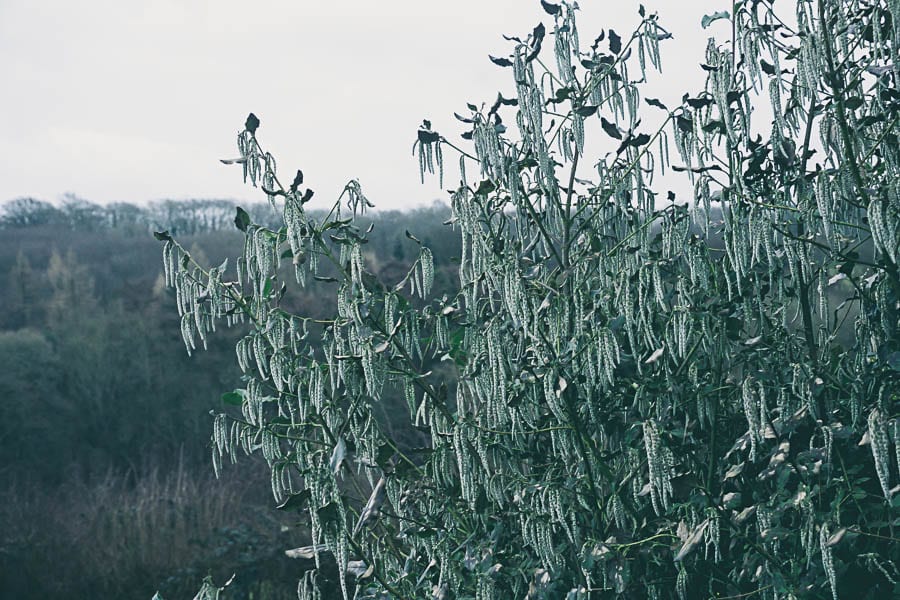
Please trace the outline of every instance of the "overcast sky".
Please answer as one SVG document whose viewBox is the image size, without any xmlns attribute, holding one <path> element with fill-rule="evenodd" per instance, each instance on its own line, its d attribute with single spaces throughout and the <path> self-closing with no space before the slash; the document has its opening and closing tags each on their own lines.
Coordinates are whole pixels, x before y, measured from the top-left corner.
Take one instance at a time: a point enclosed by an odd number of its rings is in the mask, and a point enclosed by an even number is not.
<svg viewBox="0 0 900 600">
<path fill-rule="evenodd" d="M 308 185 L 316 190 L 315 207 L 329 206 L 348 179 L 357 178 L 379 209 L 404 208 L 445 198 L 434 179 L 421 186 L 411 150 L 417 128 L 424 117 L 452 141 L 462 130 L 451 114 L 464 111 L 466 102 L 492 102 L 498 90 L 512 96 L 511 71 L 491 64 L 486 55 L 507 55 L 511 48 L 501 35 L 526 35 L 539 22 L 552 23 L 537 0 L 253 0 L 0 0 L 0 113 L 5 121 L 0 142 L 0 202 L 24 195 L 54 201 L 69 192 L 95 202 L 199 198 L 263 199 L 262 193 L 242 184 L 240 168 L 223 166 L 217 159 L 236 156 L 235 136 L 251 110 L 262 120 L 257 138 L 276 157 L 283 180 L 302 167 Z M 701 90 L 705 74 L 699 67 L 708 36 L 727 37 L 728 31 L 700 28 L 702 15 L 731 7 L 728 0 L 644 1 L 648 12 L 658 11 L 661 24 L 675 35 L 662 46 L 664 76 L 645 91 L 675 106 L 684 92 Z M 584 44 L 604 28 L 614 28 L 625 38 L 639 21 L 637 0 L 582 0 L 579 30 Z"/>
</svg>

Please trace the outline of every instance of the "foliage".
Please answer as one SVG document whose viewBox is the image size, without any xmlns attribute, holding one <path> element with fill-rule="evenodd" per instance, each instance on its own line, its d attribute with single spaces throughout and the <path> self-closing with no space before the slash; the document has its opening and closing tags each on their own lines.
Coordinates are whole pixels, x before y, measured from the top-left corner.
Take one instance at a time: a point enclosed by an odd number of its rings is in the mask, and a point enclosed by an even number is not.
<svg viewBox="0 0 900 600">
<path fill-rule="evenodd" d="M 235 222 L 246 238 L 235 271 L 202 265 L 167 232 L 161 232 L 167 284 L 174 287 L 187 351 L 205 344 L 219 321 L 253 326 L 236 347 L 245 386 L 223 397 L 241 410 L 216 417 L 211 450 L 216 471 L 240 452 L 260 452 L 270 464 L 273 494 L 286 508 L 307 516 L 313 545 L 296 553 L 336 557 L 344 598 L 585 598 L 596 592 L 650 598 L 673 590 L 678 596 L 883 597 L 898 592 L 897 475 L 900 329 L 898 325 L 900 229 L 897 62 L 900 8 L 895 1 L 798 0 L 792 20 L 764 0 L 750 0 L 705 18 L 703 25 L 730 18 L 733 39 L 707 45 L 707 87 L 672 109 L 639 93 L 647 65 L 660 68 L 659 43 L 672 36 L 641 6 L 641 24 L 630 37 L 603 30 L 586 51 L 580 43 L 575 4 L 541 2 L 552 23 L 512 39 L 512 54 L 490 59 L 513 75 L 517 95 L 458 114 L 471 148 L 464 150 L 423 122 L 415 144 L 421 171 L 444 177 L 444 152 L 458 152 L 461 183 L 451 194 L 454 226 L 462 239 L 457 294 L 433 295 L 433 252 L 423 243 L 412 269 L 399 285 L 385 285 L 369 272 L 362 254 L 367 232 L 354 220 L 370 204 L 354 181 L 323 220 L 303 210 L 312 193 L 299 171 L 288 188 L 279 183 L 273 158 L 258 142 L 260 121 L 252 114 L 237 140 L 243 172 L 284 215 L 280 227 L 259 226 L 240 208 Z M 298 285 L 334 288 L 337 312 L 323 319 L 285 310 L 284 260 Z M 400 443 L 376 419 L 379 403 L 389 390 L 403 390 L 410 425 L 428 435 L 423 446 Z M 693 203 L 663 202 L 652 189 L 653 172 L 667 168 L 691 178 Z M 768 95 L 774 117 L 770 125 L 750 127 L 759 90 Z M 584 151 L 595 130 L 614 145 L 589 168 Z M 319 598 L 312 570 L 301 580 L 300 598 Z M 659 128 L 643 129 L 644 113 L 662 116 Z M 669 164 L 669 132 L 681 164 Z"/>
</svg>

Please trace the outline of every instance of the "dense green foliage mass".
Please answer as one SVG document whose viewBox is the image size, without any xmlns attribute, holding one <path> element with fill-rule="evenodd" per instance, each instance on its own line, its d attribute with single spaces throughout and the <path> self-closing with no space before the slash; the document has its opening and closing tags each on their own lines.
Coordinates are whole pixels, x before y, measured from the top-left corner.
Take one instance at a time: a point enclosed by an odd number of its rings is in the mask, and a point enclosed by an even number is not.
<svg viewBox="0 0 900 600">
<path fill-rule="evenodd" d="M 678 107 L 640 96 L 645 67 L 660 68 L 660 46 L 670 34 L 641 6 L 641 26 L 630 36 L 602 30 L 589 46 L 581 43 L 575 3 L 541 3 L 548 17 L 528 35 L 510 38 L 511 53 L 491 59 L 513 79 L 517 94 L 460 114 L 466 142 L 452 143 L 425 121 L 415 141 L 422 171 L 444 176 L 444 153 L 460 155 L 460 180 L 451 193 L 453 224 L 461 239 L 457 292 L 434 293 L 434 251 L 422 243 L 415 263 L 401 283 L 379 281 L 365 257 L 366 228 L 355 219 L 369 203 L 354 180 L 324 219 L 304 211 L 311 193 L 299 171 L 289 186 L 278 181 L 273 158 L 259 145 L 260 120 L 251 114 L 238 138 L 238 163 L 284 217 L 278 226 L 261 225 L 240 209 L 234 222 L 246 237 L 234 270 L 202 263 L 168 232 L 161 232 L 167 284 L 176 290 L 183 338 L 189 351 L 206 344 L 218 324 L 252 326 L 236 345 L 244 383 L 223 397 L 239 411 L 218 415 L 213 430 L 213 465 L 258 451 L 269 462 L 273 495 L 308 520 L 313 544 L 292 554 L 336 561 L 344 598 L 584 598 L 615 594 L 625 597 L 886 597 L 898 594 L 897 496 L 900 389 L 900 183 L 898 60 L 900 6 L 896 1 L 800 0 L 792 4 L 747 0 L 703 20 L 731 20 L 732 39 L 709 43 L 702 65 L 708 76 L 705 90 L 689 90 Z M 323 317 L 285 306 L 286 290 L 294 285 L 333 289 L 336 310 Z M 407 425 L 425 436 L 400 438 L 378 416 L 386 394 L 399 391 L 407 401 Z M 685 204 L 653 192 L 653 175 L 666 167 L 691 179 L 695 196 Z M 314 569 L 299 583 L 302 600 L 321 597 Z M 594 133 L 613 146 L 598 158 L 586 158 Z M 771 104 L 772 121 L 759 123 L 760 104 Z M 676 161 L 668 159 L 669 131 Z"/>
<path fill-rule="evenodd" d="M 208 351 L 186 359 L 171 304 L 175 295 L 164 287 L 158 246 L 150 234 L 151 228 L 175 228 L 199 259 L 220 262 L 241 238 L 233 227 L 234 203 L 226 201 L 165 202 L 145 207 L 123 205 L 101 206 L 72 198 L 57 206 L 31 199 L 18 199 L 0 207 L 0 402 L 0 597 L 24 600 L 62 598 L 149 598 L 156 588 L 167 597 L 190 597 L 210 570 L 219 579 L 238 573 L 238 581 L 229 590 L 229 598 L 296 598 L 297 561 L 284 557 L 284 548 L 301 544 L 308 534 L 302 527 L 281 531 L 296 520 L 274 511 L 267 474 L 251 460 L 216 482 L 209 467 L 208 436 L 211 409 L 221 409 L 220 390 L 236 386 L 234 343 L 244 332 L 239 327 L 211 341 Z M 450 213 L 444 206 L 405 213 L 376 213 L 367 258 L 386 279 L 405 272 L 418 245 L 404 236 L 405 229 L 418 231 L 447 256 L 459 255 L 456 234 L 440 224 Z M 294 305 L 325 314 L 330 300 L 309 290 L 287 298 Z M 437 260 L 438 282 L 447 285 L 455 279 L 456 264 Z M 267 204 L 247 208 L 260 223 L 278 218 Z M 404 406 L 402 397 L 386 400 L 385 408 Z"/>
</svg>

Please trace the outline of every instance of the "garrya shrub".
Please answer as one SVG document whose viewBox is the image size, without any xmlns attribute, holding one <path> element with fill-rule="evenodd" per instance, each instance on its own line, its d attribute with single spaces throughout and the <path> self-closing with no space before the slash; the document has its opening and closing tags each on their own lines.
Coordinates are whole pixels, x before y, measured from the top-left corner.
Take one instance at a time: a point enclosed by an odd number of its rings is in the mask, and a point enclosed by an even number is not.
<svg viewBox="0 0 900 600">
<path fill-rule="evenodd" d="M 629 36 L 603 29 L 587 44 L 576 23 L 578 4 L 541 2 L 546 18 L 525 36 L 511 37 L 509 55 L 490 58 L 514 80 L 516 94 L 460 113 L 463 142 L 452 142 L 424 121 L 414 144 L 421 172 L 445 179 L 445 155 L 458 156 L 459 184 L 449 194 L 453 226 L 461 237 L 458 293 L 435 298 L 433 256 L 424 244 L 406 278 L 396 287 L 381 283 L 368 271 L 363 251 L 367 233 L 353 223 L 371 203 L 352 180 L 325 219 L 312 219 L 303 207 L 313 194 L 300 171 L 286 186 L 257 136 L 260 122 L 252 113 L 238 137 L 239 166 L 284 218 L 278 229 L 257 225 L 239 208 L 234 222 L 246 237 L 234 271 L 197 264 L 177 241 L 162 231 L 166 280 L 175 291 L 187 351 L 203 344 L 220 322 L 252 326 L 235 348 L 246 386 L 222 397 L 236 409 L 215 416 L 211 452 L 216 471 L 240 453 L 262 452 L 271 470 L 272 492 L 282 508 L 304 514 L 313 539 L 293 554 L 336 562 L 344 598 L 494 598 L 821 597 L 884 598 L 899 594 L 900 310 L 900 147 L 896 131 L 900 115 L 900 4 L 895 0 L 799 0 L 793 3 L 747 0 L 703 18 L 731 22 L 731 40 L 709 42 L 701 67 L 708 73 L 705 87 L 673 107 L 641 94 L 646 69 L 659 69 L 667 30 L 641 6 L 639 27 Z M 291 285 L 315 286 L 336 297 L 333 318 L 316 320 L 283 310 L 279 303 Z M 387 434 L 375 408 L 391 394 L 404 397 L 409 411 L 392 417 L 424 433 L 425 444 L 402 444 Z M 668 169 L 691 182 L 694 196 L 686 203 L 654 192 L 653 176 Z M 312 569 L 298 582 L 300 599 L 322 598 Z M 584 154 L 589 142 L 609 151 L 591 160 Z M 753 120 L 766 103 L 771 105 L 771 122 Z"/>
</svg>

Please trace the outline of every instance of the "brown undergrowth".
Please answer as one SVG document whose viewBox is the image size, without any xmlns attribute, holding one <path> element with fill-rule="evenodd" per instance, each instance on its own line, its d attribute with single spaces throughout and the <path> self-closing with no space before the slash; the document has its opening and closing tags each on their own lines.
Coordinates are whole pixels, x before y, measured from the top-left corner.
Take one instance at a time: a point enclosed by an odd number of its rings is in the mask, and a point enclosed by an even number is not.
<svg viewBox="0 0 900 600">
<path fill-rule="evenodd" d="M 300 565 L 284 556 L 285 549 L 306 543 L 302 527 L 298 529 L 295 516 L 276 512 L 265 470 L 250 459 L 226 469 L 218 481 L 205 465 L 158 465 L 138 471 L 109 471 L 97 478 L 72 474 L 56 487 L 21 479 L 6 483 L 0 493 L 0 598 L 150 598 L 157 589 L 165 599 L 191 598 L 205 575 L 212 574 L 217 582 L 223 582 L 234 573 L 237 577 L 227 597 L 265 599 L 295 598 Z"/>
</svg>

